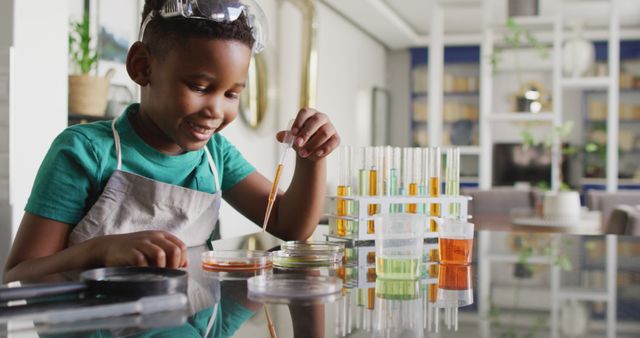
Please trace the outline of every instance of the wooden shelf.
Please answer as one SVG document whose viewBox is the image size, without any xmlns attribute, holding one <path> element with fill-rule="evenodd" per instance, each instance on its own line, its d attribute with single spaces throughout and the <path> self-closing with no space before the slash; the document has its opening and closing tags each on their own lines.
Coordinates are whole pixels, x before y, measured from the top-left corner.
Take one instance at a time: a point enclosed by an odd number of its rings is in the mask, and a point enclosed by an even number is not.
<svg viewBox="0 0 640 338">
<path fill-rule="evenodd" d="M 608 87 L 611 80 L 610 77 L 580 77 L 576 78 L 561 78 L 561 84 L 563 88 L 586 89 L 605 89 Z"/>
<path fill-rule="evenodd" d="M 495 113 L 489 115 L 489 119 L 492 121 L 520 122 L 552 122 L 554 118 L 554 114 L 550 112 L 533 113 L 521 112 L 515 112 L 511 113 Z"/>
</svg>

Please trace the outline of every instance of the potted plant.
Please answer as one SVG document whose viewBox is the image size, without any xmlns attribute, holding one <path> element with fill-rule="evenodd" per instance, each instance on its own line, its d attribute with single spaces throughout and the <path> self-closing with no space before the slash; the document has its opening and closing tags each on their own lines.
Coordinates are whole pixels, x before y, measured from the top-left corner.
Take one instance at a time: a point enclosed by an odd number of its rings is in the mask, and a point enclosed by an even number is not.
<svg viewBox="0 0 640 338">
<path fill-rule="evenodd" d="M 72 69 L 69 79 L 68 106 L 70 113 L 83 115 L 98 116 L 104 116 L 106 106 L 110 80 L 113 74 L 113 70 L 109 70 L 104 78 L 90 74 L 90 72 L 95 69 L 98 57 L 97 53 L 91 45 L 89 18 L 86 13 L 81 22 L 72 22 L 69 34 L 69 52 Z"/>
<path fill-rule="evenodd" d="M 556 170 L 560 173 L 560 187 L 558 191 L 547 190 L 544 194 L 543 199 L 542 214 L 545 218 L 566 219 L 579 219 L 581 210 L 580 197 L 578 192 L 573 190 L 564 180 L 562 173 L 562 165 L 564 155 L 577 155 L 580 151 L 577 146 L 562 146 L 560 160 L 558 161 Z M 521 133 L 523 147 L 526 148 L 533 146 L 543 146 L 551 149 L 554 135 L 560 142 L 573 131 L 574 123 L 572 120 L 567 120 L 562 125 L 555 128 L 552 134 L 547 137 L 544 141 L 536 140 L 528 129 L 524 129 Z M 590 142 L 585 145 L 583 151 L 586 153 L 596 152 L 600 148 L 597 144 Z"/>
</svg>

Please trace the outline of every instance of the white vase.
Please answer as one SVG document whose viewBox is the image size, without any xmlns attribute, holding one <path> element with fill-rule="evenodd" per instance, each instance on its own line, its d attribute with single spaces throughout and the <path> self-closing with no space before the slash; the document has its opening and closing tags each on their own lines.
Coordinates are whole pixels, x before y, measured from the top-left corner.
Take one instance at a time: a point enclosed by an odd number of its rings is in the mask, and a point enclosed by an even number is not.
<svg viewBox="0 0 640 338">
<path fill-rule="evenodd" d="M 589 317 L 589 313 L 587 308 L 584 303 L 576 300 L 569 300 L 560 307 L 560 318 L 561 330 L 564 335 L 568 337 L 582 337 L 587 332 Z"/>
<path fill-rule="evenodd" d="M 583 38 L 582 34 L 583 22 L 578 20 L 572 22 L 573 30 L 572 37 L 566 41 L 563 50 L 563 71 L 565 76 L 574 77 L 584 76 L 592 67 L 595 61 L 595 49 L 593 45 L 590 41 Z"/>
<path fill-rule="evenodd" d="M 543 216 L 548 219 L 575 220 L 580 219 L 581 208 L 579 192 L 574 191 L 562 191 L 558 192 L 546 192 L 543 199 Z"/>
</svg>

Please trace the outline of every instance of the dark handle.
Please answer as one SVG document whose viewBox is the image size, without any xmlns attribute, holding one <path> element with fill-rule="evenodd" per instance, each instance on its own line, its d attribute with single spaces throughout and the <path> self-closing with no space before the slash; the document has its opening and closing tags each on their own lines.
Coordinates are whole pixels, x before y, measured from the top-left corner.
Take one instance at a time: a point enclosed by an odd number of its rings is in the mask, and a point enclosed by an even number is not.
<svg viewBox="0 0 640 338">
<path fill-rule="evenodd" d="M 15 300 L 26 299 L 45 296 L 64 294 L 87 290 L 87 284 L 80 282 L 65 282 L 63 283 L 44 283 L 32 284 L 19 287 L 0 287 L 0 302 L 5 302 Z"/>
</svg>

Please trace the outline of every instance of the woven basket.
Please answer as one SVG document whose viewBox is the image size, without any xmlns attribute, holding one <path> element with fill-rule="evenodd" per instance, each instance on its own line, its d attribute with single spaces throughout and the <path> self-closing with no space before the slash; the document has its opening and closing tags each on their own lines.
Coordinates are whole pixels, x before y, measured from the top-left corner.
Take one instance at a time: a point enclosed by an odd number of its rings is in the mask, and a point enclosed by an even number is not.
<svg viewBox="0 0 640 338">
<path fill-rule="evenodd" d="M 100 77 L 88 75 L 69 75 L 69 89 L 68 98 L 69 112 L 75 114 L 94 116 L 104 116 L 106 108 L 110 81 L 112 74 L 108 74 L 104 77 Z"/>
</svg>

